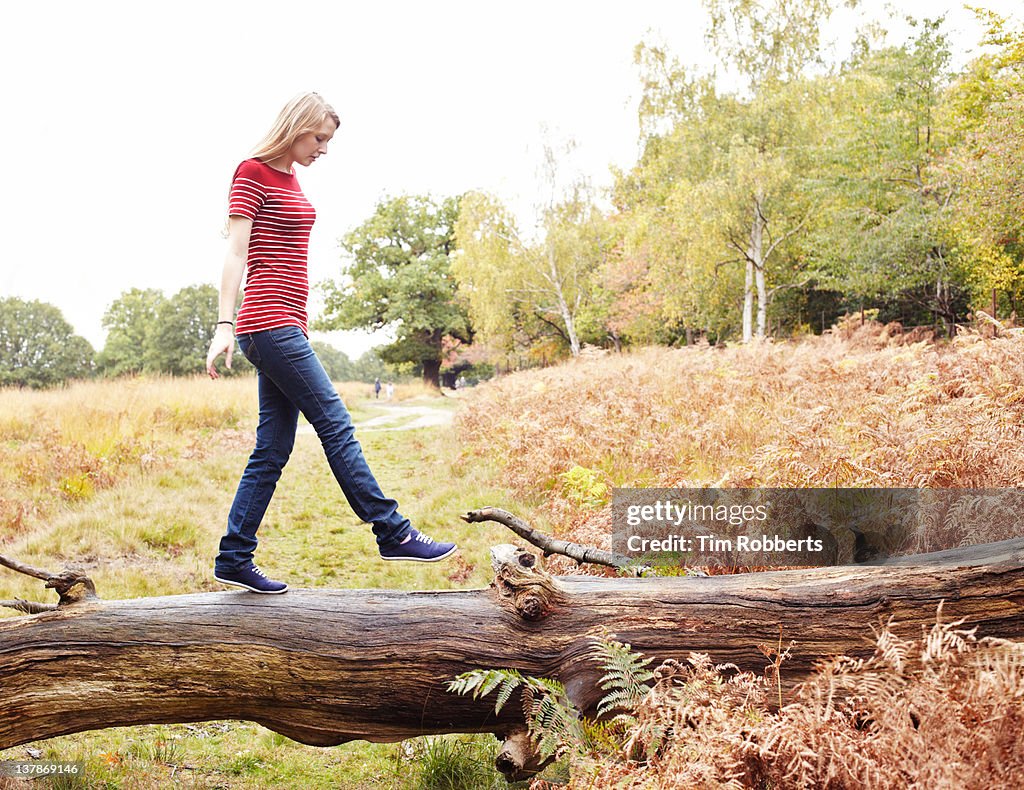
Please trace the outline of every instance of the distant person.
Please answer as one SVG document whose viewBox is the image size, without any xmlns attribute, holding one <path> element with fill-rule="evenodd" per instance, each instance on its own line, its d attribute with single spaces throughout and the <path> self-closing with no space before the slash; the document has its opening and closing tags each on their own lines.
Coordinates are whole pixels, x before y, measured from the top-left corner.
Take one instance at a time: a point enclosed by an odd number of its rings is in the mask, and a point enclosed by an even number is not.
<svg viewBox="0 0 1024 790">
<path fill-rule="evenodd" d="M 318 433 L 331 469 L 356 516 L 371 524 L 381 557 L 386 560 L 438 561 L 454 553 L 456 545 L 437 542 L 418 532 L 398 510 L 397 503 L 383 494 L 355 438 L 351 417 L 309 343 L 307 329 L 308 276 L 307 271 L 308 239 L 317 214 L 301 191 L 293 165 L 308 166 L 324 154 L 340 123 L 337 114 L 317 93 L 305 93 L 289 101 L 260 145 L 235 169 L 228 200 L 228 248 L 222 272 L 217 328 L 206 359 L 208 375 L 218 378 L 215 362 L 222 353 L 229 369 L 236 337 L 242 352 L 257 369 L 259 416 L 255 445 L 237 489 L 215 563 L 216 580 L 259 593 L 284 593 L 288 584 L 268 578 L 253 562 L 256 534 L 293 447 L 300 411 Z M 234 310 L 243 274 L 247 275 L 243 301 L 236 318 Z"/>
<path fill-rule="evenodd" d="M 389 381 L 386 385 L 386 399 L 390 402 L 393 398 L 395 389 L 393 383 Z"/>
<path fill-rule="evenodd" d="M 374 386 L 375 398 L 379 399 L 379 397 L 382 387 L 379 377 L 378 376 L 375 380 Z"/>
</svg>

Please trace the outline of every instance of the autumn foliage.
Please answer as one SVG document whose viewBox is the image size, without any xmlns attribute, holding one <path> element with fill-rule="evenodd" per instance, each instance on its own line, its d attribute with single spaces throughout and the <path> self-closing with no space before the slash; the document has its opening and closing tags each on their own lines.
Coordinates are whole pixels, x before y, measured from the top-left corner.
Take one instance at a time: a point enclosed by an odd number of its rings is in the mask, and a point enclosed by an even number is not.
<svg viewBox="0 0 1024 790">
<path fill-rule="evenodd" d="M 757 343 L 724 347 L 650 348 L 624 354 L 592 354 L 562 366 L 520 373 L 482 386 L 457 423 L 467 452 L 503 458 L 503 481 L 520 496 L 535 496 L 538 511 L 561 535 L 607 545 L 612 487 L 1015 487 L 1024 484 L 1024 340 L 1020 333 L 992 339 L 967 331 L 948 343 L 913 342 L 897 327 L 850 319 L 827 335 L 791 343 Z"/>
<path fill-rule="evenodd" d="M 905 638 L 891 622 L 875 634 L 875 653 L 868 659 L 836 658 L 823 663 L 811 679 L 799 687 L 793 700 L 780 709 L 774 706 L 771 678 L 712 663 L 706 654 L 692 653 L 687 662 L 666 661 L 656 668 L 647 692 L 637 704 L 606 723 L 590 723 L 589 737 L 564 745 L 573 770 L 569 788 L 830 788 L 847 788 L 1018 787 L 1024 761 L 1024 645 L 996 639 L 978 639 L 959 622 L 943 623 L 940 609 L 936 624 L 917 638 Z M 533 790 L 547 790 L 549 783 L 536 780 Z"/>
</svg>

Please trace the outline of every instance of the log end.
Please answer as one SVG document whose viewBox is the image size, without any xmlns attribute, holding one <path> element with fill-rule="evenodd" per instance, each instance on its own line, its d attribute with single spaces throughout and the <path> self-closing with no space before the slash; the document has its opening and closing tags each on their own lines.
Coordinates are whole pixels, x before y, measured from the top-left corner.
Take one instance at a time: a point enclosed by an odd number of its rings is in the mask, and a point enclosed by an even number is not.
<svg viewBox="0 0 1024 790">
<path fill-rule="evenodd" d="M 533 740 L 526 730 L 517 730 L 508 736 L 504 742 L 495 760 L 495 768 L 510 782 L 525 780 L 537 774 L 554 759 L 553 755 L 545 759 L 541 757 Z"/>
</svg>

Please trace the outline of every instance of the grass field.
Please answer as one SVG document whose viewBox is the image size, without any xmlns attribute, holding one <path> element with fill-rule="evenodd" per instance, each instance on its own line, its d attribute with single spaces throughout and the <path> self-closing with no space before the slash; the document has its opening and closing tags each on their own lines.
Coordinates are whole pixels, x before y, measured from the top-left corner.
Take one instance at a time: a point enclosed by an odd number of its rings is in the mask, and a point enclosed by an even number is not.
<svg viewBox="0 0 1024 790">
<path fill-rule="evenodd" d="M 238 478 L 250 450 L 256 413 L 255 383 L 250 379 L 212 381 L 196 378 L 84 383 L 53 392 L 0 391 L 0 519 L 0 553 L 55 571 L 68 562 L 87 568 L 103 598 L 126 598 L 225 589 L 211 578 L 212 561 Z M 462 464 L 449 427 L 395 430 L 410 419 L 398 418 L 380 429 L 356 433 L 385 491 L 399 499 L 404 513 L 430 535 L 458 540 L 461 550 L 454 560 L 438 564 L 380 562 L 370 529 L 353 515 L 335 483 L 315 435 L 301 428 L 294 451 L 260 532 L 259 563 L 296 587 L 439 589 L 480 587 L 489 584 L 488 547 L 509 538 L 498 526 L 466 526 L 457 515 L 477 506 L 506 503 L 506 493 L 494 485 L 495 466 L 483 460 Z M 497 775 L 485 768 L 497 746 L 493 737 L 428 738 L 388 746 L 358 742 L 329 749 L 306 747 L 249 722 L 217 722 L 205 724 L 122 728 L 64 737 L 32 745 L 52 760 L 85 762 L 87 778 L 69 787 L 353 788 L 409 788 L 426 786 L 420 777 L 453 764 L 481 775 L 472 786 L 488 787 Z M 373 400 L 368 386 L 339 386 L 357 424 L 389 414 L 389 405 Z M 40 582 L 0 570 L 0 598 L 45 599 Z M 455 399 L 426 396 L 420 388 L 397 388 L 396 403 L 453 412 Z M 0 753 L 0 759 L 27 759 L 24 747 Z M 0 618 L 17 614 L 0 609 Z"/>
</svg>

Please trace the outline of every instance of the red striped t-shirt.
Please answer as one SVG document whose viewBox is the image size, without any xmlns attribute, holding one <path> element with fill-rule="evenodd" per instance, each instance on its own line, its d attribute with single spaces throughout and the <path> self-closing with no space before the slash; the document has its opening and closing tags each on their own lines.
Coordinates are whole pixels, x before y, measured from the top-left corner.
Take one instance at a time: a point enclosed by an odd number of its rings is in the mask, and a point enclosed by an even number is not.
<svg viewBox="0 0 1024 790">
<path fill-rule="evenodd" d="M 294 173 L 286 174 L 252 157 L 242 162 L 235 171 L 230 192 L 228 214 L 246 217 L 253 221 L 248 251 L 243 301 L 236 318 L 236 333 L 242 334 L 287 326 L 297 326 L 308 335 L 307 301 L 308 297 L 308 239 L 317 214 L 302 192 Z"/>
</svg>

